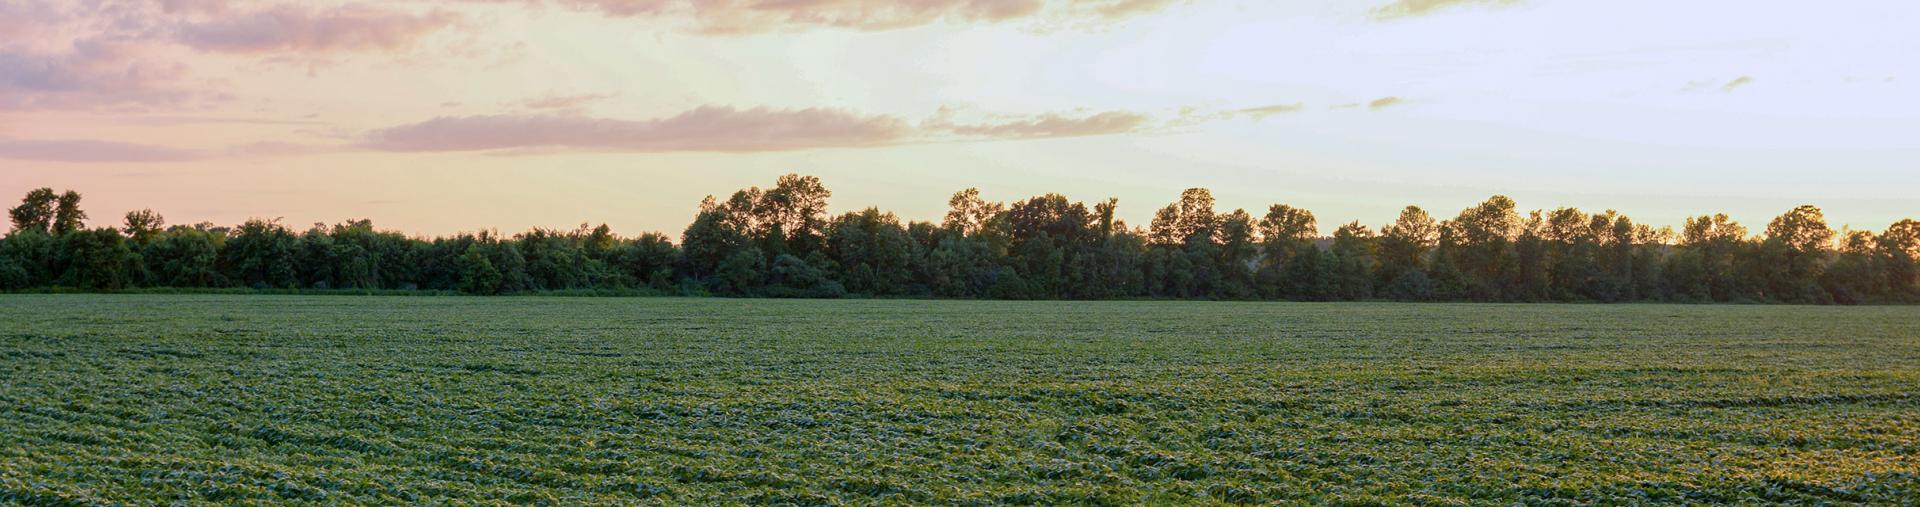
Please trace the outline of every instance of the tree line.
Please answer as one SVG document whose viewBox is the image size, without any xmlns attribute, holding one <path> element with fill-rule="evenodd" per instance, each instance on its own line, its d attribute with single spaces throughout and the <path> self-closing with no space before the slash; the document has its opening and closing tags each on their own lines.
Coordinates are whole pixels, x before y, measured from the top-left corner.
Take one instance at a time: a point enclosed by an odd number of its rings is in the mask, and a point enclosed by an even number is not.
<svg viewBox="0 0 1920 507">
<path fill-rule="evenodd" d="M 150 209 L 128 212 L 120 227 L 88 227 L 78 192 L 34 189 L 10 213 L 13 228 L 0 242 L 0 290 L 186 288 L 430 290 L 485 294 L 574 291 L 766 297 L 922 297 L 1017 299 L 1111 299 L 1116 298 L 1341 300 L 1774 302 L 1831 304 L 1920 303 L 1920 221 L 1902 220 L 1879 232 L 1831 229 L 1816 206 L 1798 206 L 1771 220 L 1758 235 L 1721 213 L 1688 218 L 1680 231 L 1639 224 L 1612 210 L 1592 214 L 1571 207 L 1522 213 L 1511 199 L 1496 195 L 1445 220 L 1411 205 L 1378 231 L 1355 221 L 1323 235 L 1311 211 L 1276 203 L 1263 214 L 1218 211 L 1207 188 L 1187 189 L 1141 229 L 1115 218 L 1116 198 L 1087 205 L 1054 193 L 1007 203 L 985 201 L 975 188 L 955 193 L 941 222 L 906 221 L 874 207 L 830 217 L 825 210 L 831 193 L 815 176 L 786 175 L 768 189 L 746 188 L 723 200 L 708 196 L 677 242 L 658 232 L 623 238 L 604 225 L 566 230 L 537 228 L 508 237 L 491 231 L 426 238 L 377 229 L 364 218 L 297 231 L 274 220 L 253 219 L 237 226 L 172 225 Z"/>
</svg>

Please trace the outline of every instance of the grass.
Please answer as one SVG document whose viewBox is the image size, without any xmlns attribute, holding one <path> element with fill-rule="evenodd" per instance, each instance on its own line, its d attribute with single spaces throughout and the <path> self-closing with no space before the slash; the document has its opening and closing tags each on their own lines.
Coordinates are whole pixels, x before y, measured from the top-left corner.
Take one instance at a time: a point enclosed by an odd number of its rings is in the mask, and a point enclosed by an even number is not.
<svg viewBox="0 0 1920 507">
<path fill-rule="evenodd" d="M 1481 305 L 1335 303 L 864 301 L 167 295 L 0 295 L 0 503 L 445 503 L 1060 504 L 1343 503 L 1347 504 L 1906 503 L 1920 502 L 1920 307 Z"/>
</svg>

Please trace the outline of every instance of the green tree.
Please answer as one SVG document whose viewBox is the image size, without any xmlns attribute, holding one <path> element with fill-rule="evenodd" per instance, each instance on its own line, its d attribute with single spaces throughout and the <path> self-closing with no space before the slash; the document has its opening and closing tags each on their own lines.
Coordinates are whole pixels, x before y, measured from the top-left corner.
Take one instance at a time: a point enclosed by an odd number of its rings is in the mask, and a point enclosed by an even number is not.
<svg viewBox="0 0 1920 507">
<path fill-rule="evenodd" d="M 229 278 L 250 287 L 261 288 L 287 288 L 297 286 L 296 253 L 299 243 L 296 236 L 275 220 L 251 219 L 233 231 L 228 237 L 220 253 L 221 263 Z"/>
<path fill-rule="evenodd" d="M 1383 227 L 1378 241 L 1379 279 L 1387 291 L 1387 296 L 1399 299 L 1426 299 L 1432 297 L 1432 284 L 1427 274 L 1429 252 L 1438 243 L 1439 225 L 1427 212 L 1416 206 L 1408 206 L 1402 210 L 1393 224 Z"/>
<path fill-rule="evenodd" d="M 1259 276 L 1260 290 L 1269 297 L 1301 298 L 1316 289 L 1301 284 L 1318 284 L 1311 275 L 1315 273 L 1316 268 L 1292 266 L 1297 257 L 1317 249 L 1314 242 L 1318 234 L 1316 219 L 1310 211 L 1283 204 L 1273 204 L 1259 224 L 1262 241 L 1262 258 Z M 1317 264 L 1317 250 L 1314 258 L 1310 262 Z"/>
<path fill-rule="evenodd" d="M 502 278 L 501 274 L 480 248 L 474 248 L 470 247 L 462 258 L 463 271 L 461 287 L 462 291 L 471 294 L 496 294 L 500 292 Z"/>
<path fill-rule="evenodd" d="M 136 245 L 145 246 L 152 242 L 160 233 L 164 225 L 164 219 L 157 213 L 150 209 L 141 209 L 143 210 L 129 211 L 125 216 L 125 224 L 122 230 Z"/>
<path fill-rule="evenodd" d="M 892 214 L 871 207 L 861 211 L 844 214 L 831 221 L 828 227 L 827 255 L 840 271 L 840 280 L 848 291 L 861 294 L 887 295 L 904 293 L 911 274 L 908 267 L 911 258 L 912 242 L 897 218 Z"/>
<path fill-rule="evenodd" d="M 1861 304 L 1885 295 L 1887 286 L 1881 271 L 1874 268 L 1877 241 L 1871 231 L 1843 231 L 1841 235 L 1841 246 L 1823 272 L 1820 283 L 1833 302 L 1841 304 Z"/>
<path fill-rule="evenodd" d="M 1251 215 L 1243 209 L 1238 209 L 1219 217 L 1219 250 L 1217 262 L 1221 276 L 1221 285 L 1216 296 L 1237 299 L 1251 298 L 1258 296 L 1256 273 L 1261 247 L 1256 238 L 1256 226 Z"/>
<path fill-rule="evenodd" d="M 161 234 L 159 238 L 147 244 L 141 251 L 154 285 L 172 287 L 215 287 L 225 284 L 218 268 L 219 254 L 224 237 L 208 230 L 192 227 L 176 226 Z"/>
<path fill-rule="evenodd" d="M 58 197 L 52 225 L 52 229 L 55 235 L 62 235 L 84 229 L 84 221 L 89 217 L 80 207 L 81 195 L 75 191 L 69 190 L 64 192 Z"/>
<path fill-rule="evenodd" d="M 1817 303 L 1826 301 L 1829 297 L 1818 285 L 1833 239 L 1833 230 L 1827 226 L 1821 209 L 1811 205 L 1803 205 L 1794 208 L 1771 221 L 1766 228 L 1767 239 L 1762 244 L 1762 255 L 1784 261 L 1766 275 L 1768 296 L 1781 301 Z"/>
<path fill-rule="evenodd" d="M 1369 228 L 1356 221 L 1336 228 L 1329 253 L 1334 264 L 1332 285 L 1337 298 L 1348 300 L 1371 299 L 1374 295 L 1376 237 Z"/>
<path fill-rule="evenodd" d="M 52 235 L 56 204 L 60 197 L 50 188 L 38 188 L 28 192 L 19 205 L 9 210 L 13 232 L 35 231 Z"/>
<path fill-rule="evenodd" d="M 141 262 L 139 255 L 132 250 L 116 230 L 109 228 L 75 230 L 60 236 L 58 246 L 65 265 L 61 280 L 64 285 L 88 289 L 121 289 L 133 286 Z"/>
<path fill-rule="evenodd" d="M 1905 219 L 1891 225 L 1877 238 L 1879 263 L 1891 297 L 1903 301 L 1913 301 L 1920 300 L 1920 221 Z"/>
<path fill-rule="evenodd" d="M 1483 301 L 1505 300 L 1514 292 L 1512 288 L 1516 280 L 1517 262 L 1512 244 L 1521 230 L 1522 224 L 1514 202 L 1505 196 L 1495 195 L 1478 205 L 1465 209 L 1453 220 L 1448 222 L 1455 241 L 1442 243 L 1442 247 L 1451 250 L 1448 256 L 1462 276 L 1467 298 Z"/>
<path fill-rule="evenodd" d="M 1680 236 L 1676 254 L 1669 263 L 1670 278 L 1677 294 L 1695 299 L 1718 301 L 1744 300 L 1753 296 L 1747 288 L 1754 284 L 1738 279 L 1739 258 L 1747 247 L 1747 229 L 1724 214 L 1687 217 Z"/>
<path fill-rule="evenodd" d="M 966 236 L 971 236 L 980 233 L 990 219 L 1004 210 L 1004 203 L 990 203 L 981 199 L 978 188 L 969 188 L 955 193 L 949 200 L 949 209 L 941 226 Z"/>
</svg>

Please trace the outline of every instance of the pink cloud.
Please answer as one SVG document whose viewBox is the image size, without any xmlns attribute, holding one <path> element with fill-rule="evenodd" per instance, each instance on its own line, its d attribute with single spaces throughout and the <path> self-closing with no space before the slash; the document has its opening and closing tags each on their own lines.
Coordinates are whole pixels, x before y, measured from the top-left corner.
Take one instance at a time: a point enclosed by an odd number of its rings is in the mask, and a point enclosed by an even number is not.
<svg viewBox="0 0 1920 507">
<path fill-rule="evenodd" d="M 368 148 L 391 151 L 465 151 L 552 148 L 623 152 L 667 152 L 682 151 L 747 152 L 886 145 L 907 138 L 913 131 L 903 120 L 888 116 L 867 116 L 836 109 L 818 108 L 782 110 L 764 108 L 742 109 L 706 106 L 671 117 L 640 121 L 557 115 L 506 115 L 446 117 L 374 131 L 365 137 L 362 144 Z"/>
<path fill-rule="evenodd" d="M 519 101 L 518 106 L 533 110 L 562 111 L 579 111 L 589 104 L 613 98 L 616 94 L 606 93 L 583 93 L 585 94 L 562 95 L 556 94 Z"/>
<path fill-rule="evenodd" d="M 170 14 L 218 14 L 226 11 L 229 3 L 225 0 L 157 0 L 163 12 Z"/>
<path fill-rule="evenodd" d="M 791 110 L 705 106 L 671 117 L 639 121 L 555 114 L 533 114 L 445 117 L 373 131 L 361 138 L 360 147 L 386 151 L 508 151 L 514 153 L 541 153 L 567 150 L 621 152 L 751 152 L 884 146 L 958 139 L 971 140 L 1028 139 L 1091 136 L 1141 131 L 1149 122 L 1148 116 L 1127 112 L 1105 112 L 1078 117 L 1053 113 L 975 124 L 955 124 L 946 119 L 951 113 L 945 110 L 916 127 L 894 116 L 861 114 L 838 109 L 818 108 Z"/>
<path fill-rule="evenodd" d="M 0 139 L 0 159 L 64 162 L 166 162 L 194 160 L 200 155 L 191 151 L 155 146 L 120 142 L 85 140 L 56 140 Z"/>
<path fill-rule="evenodd" d="M 0 40 L 27 40 L 38 37 L 50 27 L 62 21 L 63 16 L 50 4 L 32 0 L 0 2 Z"/>
<path fill-rule="evenodd" d="M 66 51 L 51 54 L 0 46 L 0 109 L 86 109 L 134 105 L 139 106 L 181 103 L 198 94 L 185 83 L 187 70 L 184 64 L 170 63 L 154 54 L 151 48 L 135 42 L 112 40 L 88 39 L 77 41 Z"/>
<path fill-rule="evenodd" d="M 1161 10 L 1177 0 L 549 0 L 554 4 L 578 10 L 596 11 L 606 16 L 680 18 L 691 20 L 695 31 L 712 34 L 735 34 L 758 33 L 787 29 L 824 27 L 872 31 L 917 27 L 942 21 L 966 23 L 993 23 L 1039 17 L 1050 12 L 1069 18 L 1086 19 L 1117 19 Z"/>
<path fill-rule="evenodd" d="M 373 7 L 352 5 L 326 9 L 312 9 L 287 4 L 247 14 L 224 16 L 202 22 L 181 24 L 175 37 L 179 43 L 203 51 L 242 53 L 259 53 L 281 51 L 311 52 L 404 49 L 410 47 L 420 38 L 451 25 L 459 19 L 454 13 L 438 10 L 419 15 Z"/>
</svg>

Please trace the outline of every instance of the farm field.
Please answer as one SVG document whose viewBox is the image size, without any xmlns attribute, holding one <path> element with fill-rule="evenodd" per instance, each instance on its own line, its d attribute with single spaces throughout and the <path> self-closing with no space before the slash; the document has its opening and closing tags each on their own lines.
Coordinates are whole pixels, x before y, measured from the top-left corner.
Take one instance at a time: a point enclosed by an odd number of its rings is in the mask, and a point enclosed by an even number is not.
<svg viewBox="0 0 1920 507">
<path fill-rule="evenodd" d="M 1140 504 L 1281 503 L 1417 504 L 1830 503 L 1914 504 L 1920 494 L 1920 307 L 1863 307 L 1165 302 L 1058 302 L 140 295 L 0 295 L 0 504 L 193 503 L 805 504 Z"/>
</svg>

